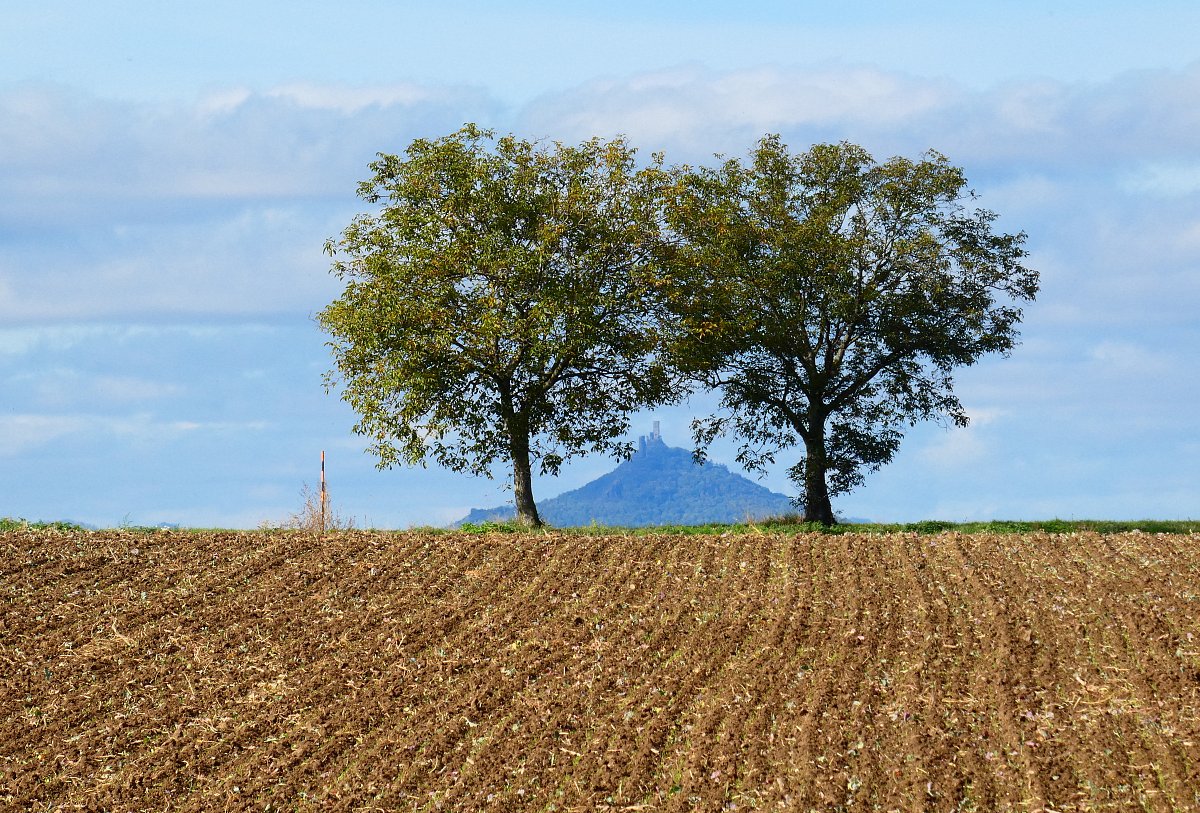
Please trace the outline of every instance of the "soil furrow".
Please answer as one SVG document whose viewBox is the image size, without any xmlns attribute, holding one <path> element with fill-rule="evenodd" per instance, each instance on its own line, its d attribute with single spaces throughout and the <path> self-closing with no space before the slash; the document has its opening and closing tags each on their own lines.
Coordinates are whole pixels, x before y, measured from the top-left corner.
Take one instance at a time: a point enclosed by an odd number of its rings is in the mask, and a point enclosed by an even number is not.
<svg viewBox="0 0 1200 813">
<path fill-rule="evenodd" d="M 599 810 L 841 809 L 846 810 L 1200 810 L 1200 535 L 791 535 L 661 536 L 541 534 L 21 532 L 0 533 L 0 808 L 18 810 Z"/>
</svg>

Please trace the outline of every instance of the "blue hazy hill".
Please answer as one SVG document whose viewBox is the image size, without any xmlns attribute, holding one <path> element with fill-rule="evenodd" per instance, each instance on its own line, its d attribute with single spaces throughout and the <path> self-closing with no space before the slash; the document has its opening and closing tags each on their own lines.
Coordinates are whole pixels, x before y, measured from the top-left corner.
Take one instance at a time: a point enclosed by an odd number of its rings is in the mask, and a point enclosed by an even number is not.
<svg viewBox="0 0 1200 813">
<path fill-rule="evenodd" d="M 694 525 L 710 523 L 736 523 L 797 512 L 792 500 L 715 463 L 695 464 L 690 450 L 666 446 L 656 428 L 653 434 L 641 437 L 637 453 L 610 472 L 579 488 L 539 502 L 538 509 L 542 520 L 556 527 L 586 526 L 592 524 L 627 527 L 663 525 Z M 511 520 L 516 515 L 512 505 L 486 509 L 475 509 L 454 525 Z"/>
</svg>

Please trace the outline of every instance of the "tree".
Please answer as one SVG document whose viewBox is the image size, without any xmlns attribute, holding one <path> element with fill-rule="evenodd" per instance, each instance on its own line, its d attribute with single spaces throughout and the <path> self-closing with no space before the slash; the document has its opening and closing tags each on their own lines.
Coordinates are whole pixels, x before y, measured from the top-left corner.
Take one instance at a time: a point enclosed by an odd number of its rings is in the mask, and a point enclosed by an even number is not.
<svg viewBox="0 0 1200 813">
<path fill-rule="evenodd" d="M 517 518 L 527 525 L 541 525 L 530 484 L 534 462 L 542 473 L 556 474 L 565 459 L 589 452 L 632 453 L 629 444 L 620 442 L 633 411 L 675 398 L 680 386 L 656 352 L 659 344 L 651 286 L 664 172 L 658 155 L 642 170 L 635 165 L 635 151 L 622 140 L 546 147 L 469 125 L 449 136 L 412 142 L 403 157 L 381 153 L 371 165 L 374 177 L 360 184 L 359 197 L 382 210 L 356 217 L 338 240 L 326 243 L 336 277 L 347 282 L 343 294 L 317 316 L 329 334 L 336 367 L 327 377 L 327 386 L 343 383 L 343 397 L 361 417 L 354 431 L 369 437 L 380 467 L 434 461 L 453 470 L 488 476 L 497 460 L 510 464 Z"/>
<path fill-rule="evenodd" d="M 682 263 L 670 292 L 684 335 L 676 350 L 685 369 L 720 392 L 721 414 L 694 422 L 698 454 L 719 435 L 731 430 L 740 438 L 739 463 L 762 471 L 782 451 L 803 443 L 803 456 L 788 472 L 799 488 L 806 519 L 834 524 L 830 498 L 862 483 L 864 470 L 876 470 L 894 457 L 905 425 L 941 416 L 965 427 L 969 419 L 953 390 L 953 371 L 989 353 L 1007 354 L 1016 343 L 1021 312 L 1014 302 L 1035 298 L 1038 274 L 1021 265 L 1025 235 L 996 233 L 994 213 L 972 207 L 963 172 L 932 150 L 917 162 L 897 157 L 879 165 L 863 148 L 848 143 L 819 145 L 793 157 L 777 135 L 761 139 L 745 166 L 735 158 L 716 168 L 681 172 L 668 213 Z"/>
</svg>

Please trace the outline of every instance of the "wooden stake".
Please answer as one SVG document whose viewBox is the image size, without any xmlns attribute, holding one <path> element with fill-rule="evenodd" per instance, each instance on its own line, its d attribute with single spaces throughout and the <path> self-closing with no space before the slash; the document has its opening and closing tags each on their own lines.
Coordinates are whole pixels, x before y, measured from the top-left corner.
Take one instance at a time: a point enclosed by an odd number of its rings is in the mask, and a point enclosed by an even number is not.
<svg viewBox="0 0 1200 813">
<path fill-rule="evenodd" d="M 320 491 L 320 530 L 323 534 L 326 529 L 326 518 L 327 492 L 325 474 L 325 453 L 323 449 L 321 452 L 321 468 Z"/>
</svg>

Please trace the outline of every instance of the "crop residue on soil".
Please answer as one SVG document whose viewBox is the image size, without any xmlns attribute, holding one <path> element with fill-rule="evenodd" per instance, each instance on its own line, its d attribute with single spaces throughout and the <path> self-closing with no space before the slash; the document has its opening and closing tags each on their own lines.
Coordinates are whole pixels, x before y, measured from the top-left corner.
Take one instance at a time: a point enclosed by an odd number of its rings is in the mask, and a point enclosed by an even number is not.
<svg viewBox="0 0 1200 813">
<path fill-rule="evenodd" d="M 181 810 L 637 809 L 1054 810 L 1200 810 L 1200 536 L 1111 535 L 637 536 L 389 534 L 157 533 L 16 531 L 0 534 L 0 806 L 6 809 Z"/>
</svg>

